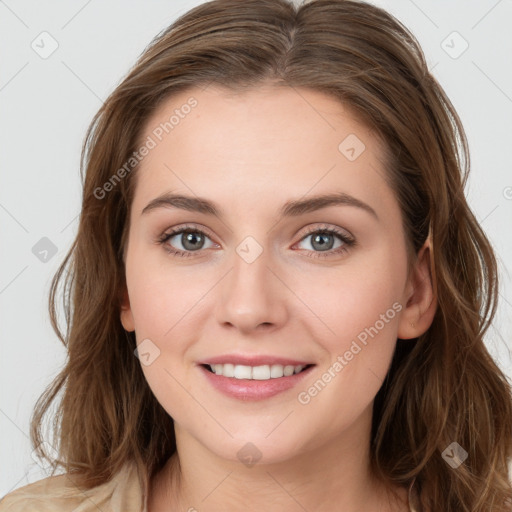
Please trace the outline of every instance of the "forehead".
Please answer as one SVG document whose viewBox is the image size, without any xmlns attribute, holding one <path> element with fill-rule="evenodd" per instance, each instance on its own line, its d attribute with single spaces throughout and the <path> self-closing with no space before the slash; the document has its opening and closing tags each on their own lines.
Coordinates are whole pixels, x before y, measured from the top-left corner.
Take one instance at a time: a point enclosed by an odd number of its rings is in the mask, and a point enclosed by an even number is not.
<svg viewBox="0 0 512 512">
<path fill-rule="evenodd" d="M 163 192 L 173 190 L 195 195 L 214 197 L 233 203 L 239 201 L 249 207 L 265 198 L 272 199 L 299 197 L 309 193 L 325 193 L 339 190 L 364 197 L 369 201 L 378 201 L 386 184 L 384 173 L 384 153 L 382 143 L 373 131 L 363 124 L 339 101 L 318 91 L 288 87 L 264 86 L 236 93 L 216 86 L 210 86 L 205 89 L 192 88 L 167 98 L 144 124 L 141 142 L 152 140 L 152 148 L 137 169 L 137 184 L 134 202 L 139 211 L 144 207 L 142 203 Z"/>
</svg>

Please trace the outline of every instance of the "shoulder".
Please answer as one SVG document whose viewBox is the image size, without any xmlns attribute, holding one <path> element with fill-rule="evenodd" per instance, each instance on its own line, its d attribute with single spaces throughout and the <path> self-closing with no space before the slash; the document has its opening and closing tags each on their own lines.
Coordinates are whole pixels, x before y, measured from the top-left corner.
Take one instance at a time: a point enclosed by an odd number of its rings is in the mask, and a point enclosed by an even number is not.
<svg viewBox="0 0 512 512">
<path fill-rule="evenodd" d="M 96 512 L 100 510 L 104 512 L 143 512 L 143 493 L 135 464 L 130 462 L 108 482 L 91 489 L 83 489 L 75 484 L 72 475 L 66 474 L 48 477 L 17 489 L 9 493 L 0 500 L 0 512 L 72 512 L 76 509 L 82 512 Z"/>
<path fill-rule="evenodd" d="M 72 483 L 68 480 L 67 475 L 59 475 L 42 479 L 19 488 L 9 493 L 0 500 L 0 512 L 26 512 L 38 510 L 42 512 L 53 510 L 58 511 L 73 510 L 73 505 L 76 507 L 80 502 L 78 494 L 81 492 L 77 489 L 73 489 Z"/>
</svg>

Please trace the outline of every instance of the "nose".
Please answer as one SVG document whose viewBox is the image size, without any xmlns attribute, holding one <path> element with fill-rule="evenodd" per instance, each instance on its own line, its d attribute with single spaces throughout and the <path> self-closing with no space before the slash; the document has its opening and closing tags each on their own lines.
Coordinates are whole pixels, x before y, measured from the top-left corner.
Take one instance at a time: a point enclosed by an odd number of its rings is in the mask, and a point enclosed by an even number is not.
<svg viewBox="0 0 512 512">
<path fill-rule="evenodd" d="M 268 251 L 265 250 L 252 261 L 243 254 L 235 252 L 233 258 L 233 265 L 230 271 L 220 284 L 220 294 L 217 309 L 219 323 L 231 326 L 243 333 L 248 334 L 256 330 L 268 332 L 278 328 L 286 322 L 288 313 L 286 305 L 287 293 L 291 294 L 278 276 L 274 266 L 269 260 Z"/>
</svg>

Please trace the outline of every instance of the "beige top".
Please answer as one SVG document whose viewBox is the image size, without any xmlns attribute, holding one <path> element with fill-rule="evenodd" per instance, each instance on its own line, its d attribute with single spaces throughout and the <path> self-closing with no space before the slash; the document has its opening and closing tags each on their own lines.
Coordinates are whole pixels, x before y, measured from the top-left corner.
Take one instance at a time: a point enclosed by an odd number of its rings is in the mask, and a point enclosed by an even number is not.
<svg viewBox="0 0 512 512">
<path fill-rule="evenodd" d="M 129 462 L 109 482 L 85 491 L 79 489 L 66 474 L 48 477 L 14 490 L 5 496 L 0 502 L 0 512 L 140 512 L 147 512 L 147 495 L 142 486 L 142 482 L 139 478 L 135 462 Z"/>
<path fill-rule="evenodd" d="M 142 481 L 139 477 L 135 463 L 131 462 L 126 464 L 120 472 L 115 475 L 111 481 L 86 491 L 81 490 L 73 484 L 66 474 L 46 478 L 17 489 L 6 495 L 0 502 L 0 512 L 99 512 L 147 512 L 147 500 L 148 492 L 143 487 Z M 423 512 L 418 508 L 417 495 L 412 485 L 409 494 L 409 506 L 410 512 Z M 512 474 L 512 460 L 510 466 Z"/>
</svg>

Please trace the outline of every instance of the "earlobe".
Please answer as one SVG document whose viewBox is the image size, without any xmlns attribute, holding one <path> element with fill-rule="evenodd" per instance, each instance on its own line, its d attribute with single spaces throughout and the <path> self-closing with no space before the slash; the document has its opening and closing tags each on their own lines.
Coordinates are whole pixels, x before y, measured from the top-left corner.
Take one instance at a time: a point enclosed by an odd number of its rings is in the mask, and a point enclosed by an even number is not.
<svg viewBox="0 0 512 512">
<path fill-rule="evenodd" d="M 120 319 L 124 329 L 129 332 L 133 332 L 135 329 L 133 316 L 130 303 L 127 289 L 125 288 L 122 294 L 122 298 L 120 308 Z"/>
<path fill-rule="evenodd" d="M 401 339 L 411 339 L 416 338 L 426 332 L 432 323 L 437 307 L 437 300 L 434 293 L 433 273 L 431 265 L 432 263 L 432 255 L 430 239 L 428 239 L 418 253 L 418 256 L 409 278 L 404 297 L 404 302 L 405 306 L 400 317 L 397 336 Z"/>
</svg>

